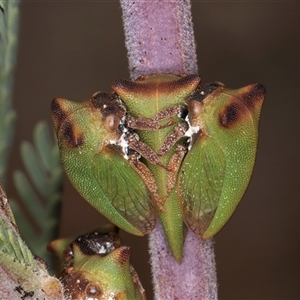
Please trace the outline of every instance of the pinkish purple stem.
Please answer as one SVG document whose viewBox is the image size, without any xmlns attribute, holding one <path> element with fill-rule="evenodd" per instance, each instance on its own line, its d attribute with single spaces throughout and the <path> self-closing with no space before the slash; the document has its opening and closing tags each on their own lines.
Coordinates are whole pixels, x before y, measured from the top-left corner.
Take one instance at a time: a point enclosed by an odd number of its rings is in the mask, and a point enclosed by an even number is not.
<svg viewBox="0 0 300 300">
<path fill-rule="evenodd" d="M 123 17 L 126 45 L 128 52 L 130 74 L 131 80 L 143 75 L 170 73 L 178 75 L 183 74 L 194 74 L 198 73 L 196 57 L 195 44 L 190 4 L 190 0 L 120 0 L 123 12 Z M 162 226 L 159 222 L 155 229 L 149 236 L 149 248 L 155 296 L 155 300 L 217 299 L 217 284 L 213 240 L 203 240 L 189 230 L 185 240 L 183 260 L 181 264 L 175 261 L 169 249 Z"/>
<path fill-rule="evenodd" d="M 172 73 L 177 75 L 186 74 L 198 74 L 193 27 L 189 0 L 161 0 L 157 1 L 151 0 L 120 0 L 123 12 L 123 19 L 125 34 L 125 40 L 128 53 L 129 66 L 131 79 L 135 79 L 142 75 Z"/>
</svg>

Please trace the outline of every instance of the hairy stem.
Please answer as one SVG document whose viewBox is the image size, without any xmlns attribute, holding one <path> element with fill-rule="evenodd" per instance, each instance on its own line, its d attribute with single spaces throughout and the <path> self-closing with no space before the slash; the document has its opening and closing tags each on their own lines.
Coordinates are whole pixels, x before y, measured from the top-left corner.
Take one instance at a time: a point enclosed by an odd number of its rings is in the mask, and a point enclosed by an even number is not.
<svg viewBox="0 0 300 300">
<path fill-rule="evenodd" d="M 194 36 L 190 4 L 190 0 L 157 1 L 145 0 L 141 1 L 127 0 L 120 0 L 123 13 L 123 18 L 130 73 L 130 78 L 135 79 L 142 75 L 169 73 L 178 75 L 183 74 L 193 74 L 198 73 L 196 57 Z M 154 287 L 155 299 L 159 300 L 190 299 L 217 299 L 217 285 L 214 252 L 212 240 L 203 240 L 190 231 L 187 232 L 184 248 L 184 256 L 181 264 L 176 262 L 169 249 L 162 226 L 159 222 L 155 229 L 149 236 L 149 247 Z"/>
<path fill-rule="evenodd" d="M 194 37 L 190 6 L 189 0 L 159 1 L 144 0 L 146 1 L 121 0 L 121 4 L 123 11 L 123 18 L 125 34 L 125 39 L 128 55 L 130 75 L 133 80 L 142 75 L 159 74 L 170 73 L 178 75 L 185 74 L 196 74 L 198 71 L 197 66 Z"/>
</svg>

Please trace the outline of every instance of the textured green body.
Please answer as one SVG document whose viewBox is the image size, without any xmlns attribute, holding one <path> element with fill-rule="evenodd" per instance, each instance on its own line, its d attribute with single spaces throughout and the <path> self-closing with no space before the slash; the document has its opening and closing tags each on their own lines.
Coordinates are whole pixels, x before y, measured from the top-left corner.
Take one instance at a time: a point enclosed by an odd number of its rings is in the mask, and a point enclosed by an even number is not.
<svg viewBox="0 0 300 300">
<path fill-rule="evenodd" d="M 62 162 L 69 179 L 83 197 L 95 208 L 116 225 L 132 234 L 141 236 L 149 232 L 154 228 L 156 220 L 156 215 L 151 200 L 149 192 L 142 179 L 123 156 L 123 154 L 111 145 L 106 145 L 105 142 L 108 139 L 118 138 L 117 133 L 108 131 L 103 124 L 103 116 L 99 107 L 95 107 L 90 100 L 79 103 L 69 101 L 64 99 L 59 98 L 52 101 L 52 115 L 59 145 Z"/>
<path fill-rule="evenodd" d="M 195 75 L 182 77 L 171 75 L 160 75 L 156 76 L 149 76 L 133 82 L 125 80 L 118 80 L 112 86 L 125 103 L 130 115 L 137 117 L 142 116 L 150 119 L 164 109 L 178 105 L 184 105 L 184 101 L 197 87 L 200 81 L 200 77 Z M 160 198 L 165 200 L 163 207 L 164 210 L 157 209 L 161 221 L 169 244 L 172 252 L 175 258 L 180 261 L 182 257 L 182 251 L 184 236 L 183 220 L 178 195 L 175 187 L 167 196 L 168 174 L 167 170 L 158 165 L 154 165 L 146 161 L 145 163 L 151 171 L 155 179 L 157 185 Z M 136 130 L 141 140 L 156 152 L 157 152 L 164 142 L 168 134 L 172 132 L 177 124 L 183 120 L 176 116 L 174 125 L 156 131 Z M 160 159 L 163 163 L 168 164 L 175 151 L 175 146 Z M 167 122 L 163 119 L 162 124 Z"/>
</svg>

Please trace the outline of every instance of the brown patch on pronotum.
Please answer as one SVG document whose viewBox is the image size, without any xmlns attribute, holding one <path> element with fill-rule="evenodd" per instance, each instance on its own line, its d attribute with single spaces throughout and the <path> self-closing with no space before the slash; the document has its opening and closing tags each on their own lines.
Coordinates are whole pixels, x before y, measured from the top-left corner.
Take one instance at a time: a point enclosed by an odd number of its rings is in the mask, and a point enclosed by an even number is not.
<svg viewBox="0 0 300 300">
<path fill-rule="evenodd" d="M 59 126 L 65 119 L 67 116 L 66 112 L 63 109 L 60 103 L 60 98 L 56 98 L 52 100 L 51 105 L 51 114 L 54 121 L 55 125 Z"/>
<path fill-rule="evenodd" d="M 199 75 L 188 75 L 183 77 L 182 77 L 179 79 L 174 81 L 162 83 L 162 90 L 168 92 L 173 92 L 173 90 L 180 92 L 181 90 L 185 90 L 189 88 L 190 87 L 192 87 L 193 91 L 200 83 L 201 79 Z"/>
<path fill-rule="evenodd" d="M 266 91 L 263 85 L 256 83 L 258 84 L 255 84 L 249 85 L 242 89 L 241 93 L 237 96 L 247 107 L 250 111 L 253 111 L 257 106 L 261 105 L 262 101 L 264 100 L 266 95 Z"/>
<path fill-rule="evenodd" d="M 237 101 L 232 101 L 232 102 L 221 110 L 219 114 L 219 121 L 221 126 L 226 128 L 230 128 L 239 123 L 239 122 L 247 112 L 247 110 L 245 106 L 241 103 L 235 102 Z"/>
<path fill-rule="evenodd" d="M 76 130 L 76 126 L 74 126 L 74 124 L 69 121 L 64 121 L 61 126 L 60 128 L 62 135 L 62 137 L 66 143 L 67 143 L 70 148 L 75 148 L 81 146 L 84 142 L 84 136 L 82 132 L 78 132 L 78 130 Z"/>
<path fill-rule="evenodd" d="M 65 271 L 62 276 L 61 281 L 64 287 L 64 292 L 67 299 L 85 299 L 86 295 L 86 288 L 89 284 L 90 283 L 88 279 L 82 274 L 78 271 L 74 271 L 73 268 Z"/>
<path fill-rule="evenodd" d="M 131 250 L 130 248 L 125 246 L 122 246 L 118 248 L 113 252 L 112 252 L 115 256 L 116 259 L 119 264 L 119 265 L 123 266 L 127 264 L 125 263 L 128 263 L 130 256 Z"/>
<path fill-rule="evenodd" d="M 144 92 L 150 92 L 150 88 L 149 84 L 145 84 L 134 81 L 129 80 L 125 79 L 118 79 L 113 82 L 112 87 L 118 94 L 123 92 L 128 93 L 129 91 L 134 93 L 138 93 L 142 90 Z"/>
<path fill-rule="evenodd" d="M 158 91 L 161 93 L 175 93 L 189 88 L 193 90 L 197 88 L 201 80 L 201 78 L 197 75 L 186 75 L 188 76 L 179 77 L 173 80 L 167 81 L 160 80 L 160 78 L 156 76 L 153 76 L 153 82 L 151 79 L 152 76 L 144 76 L 137 80 L 138 81 L 134 81 L 123 79 L 118 79 L 112 84 L 112 88 L 120 95 L 128 93 L 133 94 L 138 94 L 142 92 L 144 96 L 145 95 L 149 95 L 149 96 L 154 94 Z M 146 79 L 150 81 L 145 82 Z"/>
</svg>

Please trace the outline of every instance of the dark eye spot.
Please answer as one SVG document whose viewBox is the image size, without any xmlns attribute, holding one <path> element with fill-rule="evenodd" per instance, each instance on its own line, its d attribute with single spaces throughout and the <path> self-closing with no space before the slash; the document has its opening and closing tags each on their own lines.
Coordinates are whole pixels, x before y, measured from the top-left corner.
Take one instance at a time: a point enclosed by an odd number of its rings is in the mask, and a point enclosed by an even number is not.
<svg viewBox="0 0 300 300">
<path fill-rule="evenodd" d="M 127 263 L 129 259 L 131 250 L 130 249 L 129 247 L 123 246 L 119 248 L 118 249 L 117 255 L 118 253 L 117 259 L 119 263 L 122 266 L 126 264 L 124 263 Z"/>
<path fill-rule="evenodd" d="M 219 121 L 222 127 L 230 128 L 231 127 L 238 123 L 243 113 L 241 105 L 235 102 L 233 102 L 227 106 L 220 112 L 219 117 Z"/>
<path fill-rule="evenodd" d="M 51 110 L 52 116 L 58 123 L 58 124 L 62 123 L 67 116 L 66 112 L 63 109 L 60 104 L 59 99 L 60 98 L 55 98 L 51 103 Z"/>
<path fill-rule="evenodd" d="M 81 146 L 84 142 L 84 137 L 82 133 L 76 132 L 72 123 L 68 121 L 64 121 L 61 127 L 62 135 L 64 139 L 64 141 L 70 146 L 68 147 L 75 148 Z"/>
<path fill-rule="evenodd" d="M 246 91 L 244 93 L 239 95 L 239 99 L 245 104 L 250 111 L 253 111 L 256 107 L 257 105 L 261 105 L 261 102 L 264 100 L 266 93 L 265 87 L 260 84 L 252 84 L 243 89 Z"/>
</svg>

